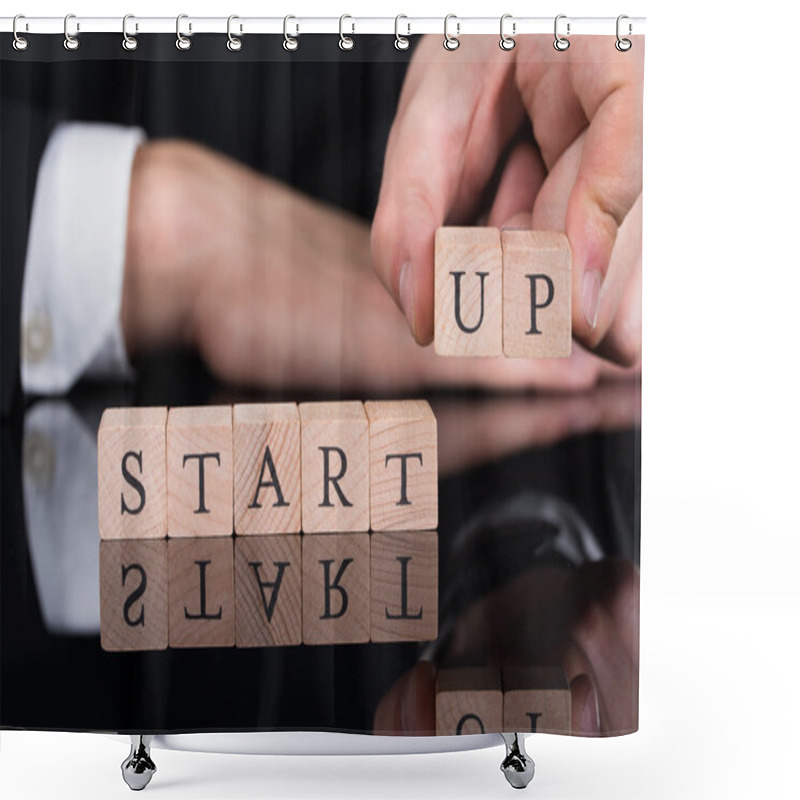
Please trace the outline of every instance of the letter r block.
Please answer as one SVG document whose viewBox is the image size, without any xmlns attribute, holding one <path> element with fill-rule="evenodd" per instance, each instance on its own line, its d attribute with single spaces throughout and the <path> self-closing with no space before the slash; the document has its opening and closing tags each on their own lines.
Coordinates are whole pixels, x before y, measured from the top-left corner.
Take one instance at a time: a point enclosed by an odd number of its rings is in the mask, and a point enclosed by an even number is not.
<svg viewBox="0 0 800 800">
<path fill-rule="evenodd" d="M 570 357 L 572 344 L 572 288 L 571 251 L 567 237 L 562 233 L 526 230 L 503 230 L 502 235 L 503 269 L 503 352 L 510 357 Z"/>
<path fill-rule="evenodd" d="M 435 353 L 447 356 L 501 356 L 503 352 L 503 264 L 500 232 L 493 228 L 465 227 L 444 227 L 437 230 L 435 238 L 434 302 Z"/>
<path fill-rule="evenodd" d="M 166 424 L 168 409 L 163 408 L 108 408 L 104 411 L 98 431 L 98 503 L 100 539 L 143 539 L 166 538 L 167 532 Z"/>
<path fill-rule="evenodd" d="M 230 536 L 233 532 L 232 433 L 232 406 L 208 406 L 204 407 L 186 407 L 170 409 L 167 425 L 168 516 L 168 533 L 170 537 Z"/>
<path fill-rule="evenodd" d="M 304 533 L 368 531 L 370 512 L 369 472 L 369 434 L 367 417 L 362 403 L 357 402 L 300 403 L 301 437 L 302 524 Z"/>
<path fill-rule="evenodd" d="M 436 735 L 456 735 L 494 733 L 503 732 L 503 698 L 500 672 L 495 668 L 466 668 L 443 669 L 438 672 L 436 686 Z"/>
</svg>

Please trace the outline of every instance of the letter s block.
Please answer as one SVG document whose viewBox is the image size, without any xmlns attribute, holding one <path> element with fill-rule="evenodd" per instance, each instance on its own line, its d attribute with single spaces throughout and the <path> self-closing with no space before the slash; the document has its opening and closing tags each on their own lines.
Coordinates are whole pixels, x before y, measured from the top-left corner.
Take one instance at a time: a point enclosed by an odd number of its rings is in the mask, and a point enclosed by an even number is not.
<svg viewBox="0 0 800 800">
<path fill-rule="evenodd" d="M 503 264 L 500 232 L 493 228 L 463 227 L 444 227 L 437 230 L 435 239 L 434 313 L 435 353 L 447 356 L 501 356 L 503 352 Z"/>
<path fill-rule="evenodd" d="M 571 251 L 566 235 L 557 232 L 522 230 L 503 230 L 502 235 L 503 265 L 503 352 L 510 357 L 570 357 L 572 344 L 572 300 Z"/>
<path fill-rule="evenodd" d="M 166 425 L 167 408 L 109 408 L 104 411 L 98 431 L 98 504 L 100 539 L 144 539 L 165 538 L 167 533 Z"/>
</svg>

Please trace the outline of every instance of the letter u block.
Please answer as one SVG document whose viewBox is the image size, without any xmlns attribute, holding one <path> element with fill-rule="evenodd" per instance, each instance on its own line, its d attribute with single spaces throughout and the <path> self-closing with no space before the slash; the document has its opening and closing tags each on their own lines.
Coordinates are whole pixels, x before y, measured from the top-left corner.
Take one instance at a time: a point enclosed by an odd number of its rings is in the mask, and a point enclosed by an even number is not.
<svg viewBox="0 0 800 800">
<path fill-rule="evenodd" d="M 369 433 L 367 417 L 362 403 L 357 402 L 300 403 L 301 437 L 302 524 L 304 533 L 368 531 L 370 522 L 369 460 Z"/>
<path fill-rule="evenodd" d="M 109 408 L 104 411 L 98 431 L 98 503 L 100 539 L 143 539 L 166 538 L 167 532 L 166 424 L 168 409 L 162 408 Z"/>
<path fill-rule="evenodd" d="M 435 353 L 447 356 L 501 356 L 503 352 L 503 260 L 499 230 L 492 228 L 464 227 L 444 227 L 437 230 L 435 238 L 434 314 L 435 326 Z"/>
</svg>

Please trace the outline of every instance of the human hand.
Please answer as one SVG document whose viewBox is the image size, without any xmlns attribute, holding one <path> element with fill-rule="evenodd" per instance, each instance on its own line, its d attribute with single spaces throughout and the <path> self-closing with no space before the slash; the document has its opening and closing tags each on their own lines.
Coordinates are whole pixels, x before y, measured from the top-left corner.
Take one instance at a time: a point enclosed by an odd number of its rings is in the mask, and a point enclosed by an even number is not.
<svg viewBox="0 0 800 800">
<path fill-rule="evenodd" d="M 472 37 L 457 51 L 445 52 L 438 37 L 429 37 L 420 42 L 408 72 L 387 147 L 381 192 L 372 230 L 372 249 L 377 273 L 403 311 L 418 343 L 425 344 L 433 339 L 434 235 L 440 225 L 473 223 L 482 209 L 485 191 L 511 138 L 526 118 L 532 122 L 536 147 L 525 143 L 514 148 L 504 166 L 487 223 L 565 231 L 570 241 L 573 261 L 573 336 L 586 347 L 621 365 L 637 364 L 641 351 L 641 274 L 642 102 L 643 46 L 618 53 L 605 37 L 583 37 L 564 53 L 555 52 L 550 37 L 520 37 L 511 53 L 499 51 L 496 37 Z"/>
</svg>

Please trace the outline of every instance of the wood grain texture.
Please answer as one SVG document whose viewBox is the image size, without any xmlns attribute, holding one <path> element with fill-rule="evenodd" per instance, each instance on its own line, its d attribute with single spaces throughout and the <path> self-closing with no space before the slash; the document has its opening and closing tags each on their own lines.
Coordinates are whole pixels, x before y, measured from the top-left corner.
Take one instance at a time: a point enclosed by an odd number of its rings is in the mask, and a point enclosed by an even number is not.
<svg viewBox="0 0 800 800">
<path fill-rule="evenodd" d="M 169 539 L 169 645 L 174 648 L 233 647 L 235 639 L 233 537 L 200 537 L 191 539 Z"/>
<path fill-rule="evenodd" d="M 302 641 L 302 566 L 301 537 L 294 535 L 252 536 L 235 538 L 235 640 L 237 648 L 299 645 Z"/>
<path fill-rule="evenodd" d="M 572 284 L 571 251 L 567 237 L 562 233 L 526 230 L 504 230 L 502 234 L 503 280 L 503 352 L 510 357 L 569 357 L 572 349 Z"/>
<path fill-rule="evenodd" d="M 163 538 L 167 536 L 166 407 L 151 408 L 108 408 L 104 411 L 98 431 L 98 518 L 101 539 L 144 539 Z"/>
<path fill-rule="evenodd" d="M 501 356 L 503 351 L 503 265 L 500 232 L 493 228 L 465 227 L 444 227 L 437 230 L 435 238 L 434 319 L 434 345 L 436 354 L 448 356 Z"/>
<path fill-rule="evenodd" d="M 406 530 L 434 530 L 438 523 L 438 464 L 436 419 L 428 402 L 424 400 L 403 401 L 369 401 L 364 404 L 369 423 L 370 461 L 370 524 L 373 531 Z"/>
<path fill-rule="evenodd" d="M 110 651 L 162 650 L 168 646 L 168 586 L 167 539 L 152 540 L 100 541 L 100 628 L 101 648 Z"/>
<path fill-rule="evenodd" d="M 174 408 L 170 410 L 167 423 L 168 525 L 169 537 L 196 537 L 230 535 L 233 531 L 233 491 L 232 410 L 230 406 L 208 406 Z"/>
<path fill-rule="evenodd" d="M 300 418 L 296 403 L 234 405 L 233 410 L 234 507 L 234 530 L 238 535 L 296 533 L 301 531 L 301 457 Z"/>
<path fill-rule="evenodd" d="M 368 643 L 370 636 L 370 537 L 368 533 L 345 533 L 345 534 L 302 536 L 303 584 L 303 642 L 308 645 L 356 643 Z"/>
<path fill-rule="evenodd" d="M 369 480 L 369 436 L 368 421 L 362 403 L 357 402 L 300 403 L 302 466 L 302 523 L 304 533 L 364 531 L 369 530 L 370 503 Z"/>
<path fill-rule="evenodd" d="M 559 667 L 505 668 L 502 673 L 504 696 L 504 708 L 503 712 L 504 730 L 516 732 L 538 732 L 571 734 L 571 695 L 565 672 Z"/>
<path fill-rule="evenodd" d="M 436 735 L 459 735 L 503 732 L 503 700 L 500 671 L 490 668 L 465 668 L 440 669 L 437 676 L 436 687 Z"/>
<path fill-rule="evenodd" d="M 438 636 L 438 533 L 434 531 L 408 532 L 373 533 L 371 539 L 371 641 L 376 642 L 415 641 L 433 641 Z"/>
</svg>

